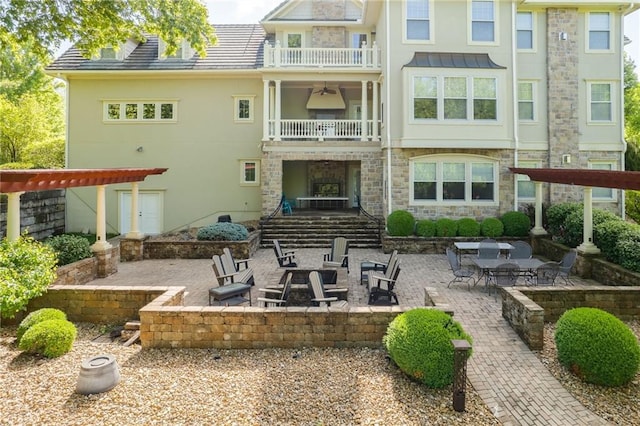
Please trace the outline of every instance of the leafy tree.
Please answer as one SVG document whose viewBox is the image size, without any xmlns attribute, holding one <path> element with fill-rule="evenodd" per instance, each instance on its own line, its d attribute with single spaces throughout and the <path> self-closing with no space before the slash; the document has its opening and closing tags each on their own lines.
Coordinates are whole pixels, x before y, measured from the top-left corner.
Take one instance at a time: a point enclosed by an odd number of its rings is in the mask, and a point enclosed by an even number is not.
<svg viewBox="0 0 640 426">
<path fill-rule="evenodd" d="M 17 313 L 25 308 L 30 300 L 45 293 L 48 287 L 56 278 L 55 272 L 57 257 L 53 249 L 26 236 L 23 235 L 15 241 L 9 241 L 6 237 L 0 241 L 0 318 L 13 318 Z"/>
<path fill-rule="evenodd" d="M 54 90 L 46 93 L 24 95 L 15 104 L 4 96 L 0 95 L 0 146 L 0 163 L 28 162 L 33 164 L 35 168 L 59 168 L 64 166 L 64 123 L 61 98 Z"/>
<path fill-rule="evenodd" d="M 204 56 L 207 44 L 215 42 L 215 33 L 208 20 L 206 7 L 199 0 L 92 0 L 42 0 L 36 1 L 14 0 L 0 0 L 0 45 L 18 46 L 33 43 L 34 52 L 43 58 L 59 47 L 61 41 L 68 40 L 76 43 L 86 56 L 94 55 L 102 48 L 109 45 L 116 46 L 130 38 L 144 41 L 146 33 L 157 34 L 167 43 L 167 54 L 173 54 L 182 40 L 186 39 L 200 55 Z"/>
<path fill-rule="evenodd" d="M 624 99 L 625 121 L 625 138 L 628 144 L 625 156 L 625 170 L 640 171 L 640 86 L 638 83 L 638 79 L 635 73 L 635 65 L 632 59 L 625 53 L 624 64 Z"/>
<path fill-rule="evenodd" d="M 41 58 L 33 52 L 30 46 L 19 46 L 3 45 L 0 49 L 0 95 L 4 95 L 8 99 L 13 102 L 17 102 L 23 94 L 46 92 L 55 89 L 54 80 L 45 74 Z"/>
</svg>

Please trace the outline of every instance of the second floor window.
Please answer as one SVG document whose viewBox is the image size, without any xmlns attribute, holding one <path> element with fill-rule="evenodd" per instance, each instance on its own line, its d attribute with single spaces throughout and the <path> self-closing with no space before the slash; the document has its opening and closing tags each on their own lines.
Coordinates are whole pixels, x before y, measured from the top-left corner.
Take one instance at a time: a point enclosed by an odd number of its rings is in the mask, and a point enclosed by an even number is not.
<svg viewBox="0 0 640 426">
<path fill-rule="evenodd" d="M 588 46 L 589 50 L 610 50 L 610 14 L 607 12 L 593 12 L 588 14 Z"/>
<path fill-rule="evenodd" d="M 253 96 L 234 96 L 234 118 L 235 122 L 253 122 L 254 118 L 253 107 Z"/>
<path fill-rule="evenodd" d="M 517 19 L 516 23 L 517 27 L 517 49 L 524 50 L 533 50 L 533 12 L 517 12 Z"/>
<path fill-rule="evenodd" d="M 176 102 L 136 101 L 125 101 L 121 102 L 109 101 L 104 103 L 104 120 L 109 122 L 114 121 L 124 122 L 141 121 L 176 122 Z"/>
<path fill-rule="evenodd" d="M 430 0 L 406 0 L 406 39 L 424 41 L 430 40 L 430 21 L 429 4 Z"/>
<path fill-rule="evenodd" d="M 610 122 L 613 120 L 612 113 L 612 88 L 610 83 L 589 83 L 589 97 L 590 121 L 595 122 Z"/>
<path fill-rule="evenodd" d="M 495 20 L 494 1 L 490 0 L 485 0 L 479 1 L 473 0 L 471 6 L 471 40 L 474 42 L 495 42 Z"/>
</svg>

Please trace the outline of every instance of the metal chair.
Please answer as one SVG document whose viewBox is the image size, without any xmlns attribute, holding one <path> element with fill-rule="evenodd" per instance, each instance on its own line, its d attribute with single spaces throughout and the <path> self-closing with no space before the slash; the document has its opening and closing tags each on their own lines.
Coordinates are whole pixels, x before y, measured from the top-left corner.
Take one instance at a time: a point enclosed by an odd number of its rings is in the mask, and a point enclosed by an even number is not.
<svg viewBox="0 0 640 426">
<path fill-rule="evenodd" d="M 573 283 L 570 279 L 569 276 L 574 265 L 577 257 L 577 251 L 571 250 L 564 255 L 563 258 L 559 264 L 559 268 L 558 277 L 562 278 L 567 285 L 573 285 Z"/>
<path fill-rule="evenodd" d="M 466 279 L 468 290 L 470 290 L 470 286 L 469 282 L 474 276 L 476 271 L 473 269 L 462 267 L 455 252 L 451 249 L 447 247 L 446 253 L 454 278 L 447 284 L 448 289 L 452 283 L 457 282 L 462 282 Z"/>
<path fill-rule="evenodd" d="M 499 257 L 500 251 L 498 243 L 492 239 L 486 239 L 479 242 L 478 254 L 478 258 L 485 259 L 495 259 Z"/>
<path fill-rule="evenodd" d="M 556 262 L 547 262 L 537 268 L 532 275 L 528 280 L 531 284 L 538 285 L 554 285 L 557 274 L 558 276 L 560 265 Z"/>
<path fill-rule="evenodd" d="M 500 265 L 494 270 L 490 272 L 488 281 L 489 291 L 493 286 L 495 290 L 495 296 L 497 300 L 497 288 L 500 287 L 515 286 L 520 274 L 520 269 L 518 265 L 513 263 L 505 263 Z"/>
<path fill-rule="evenodd" d="M 532 256 L 532 247 L 527 242 L 523 241 L 516 241 L 511 243 L 514 248 L 509 251 L 509 259 L 530 259 Z"/>
</svg>

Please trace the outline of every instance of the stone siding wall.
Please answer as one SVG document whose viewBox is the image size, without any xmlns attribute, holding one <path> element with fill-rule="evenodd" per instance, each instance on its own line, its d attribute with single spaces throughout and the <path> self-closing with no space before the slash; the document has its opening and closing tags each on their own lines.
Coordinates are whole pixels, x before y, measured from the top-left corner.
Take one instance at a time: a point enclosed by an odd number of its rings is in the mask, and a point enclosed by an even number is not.
<svg viewBox="0 0 640 426">
<path fill-rule="evenodd" d="M 312 20 L 345 20 L 346 4 L 346 0 L 312 0 Z"/>
<path fill-rule="evenodd" d="M 20 196 L 20 219 L 21 231 L 28 230 L 30 236 L 37 240 L 42 240 L 50 236 L 60 234 L 65 232 L 65 210 L 66 202 L 64 189 L 57 190 L 37 191 L 26 192 Z M 6 236 L 6 230 L 7 198 L 4 194 L 0 196 L 0 236 Z"/>
<path fill-rule="evenodd" d="M 621 287 L 592 286 L 581 288 L 552 287 L 546 288 L 501 288 L 503 301 L 502 306 L 502 315 L 533 351 L 542 349 L 544 322 L 556 322 L 561 315 L 567 310 L 578 307 L 591 307 L 601 309 L 610 313 L 624 321 L 640 319 L 640 287 Z"/>
<path fill-rule="evenodd" d="M 457 237 L 449 238 L 435 237 L 431 238 L 419 237 L 394 237 L 384 234 L 382 240 L 382 248 L 384 253 L 390 253 L 394 250 L 398 250 L 399 253 L 416 254 L 445 254 L 447 248 L 453 248 L 454 242 L 479 242 L 486 237 Z M 500 242 L 512 242 L 521 238 L 507 237 L 495 239 Z M 521 240 L 529 242 L 526 238 Z"/>
</svg>

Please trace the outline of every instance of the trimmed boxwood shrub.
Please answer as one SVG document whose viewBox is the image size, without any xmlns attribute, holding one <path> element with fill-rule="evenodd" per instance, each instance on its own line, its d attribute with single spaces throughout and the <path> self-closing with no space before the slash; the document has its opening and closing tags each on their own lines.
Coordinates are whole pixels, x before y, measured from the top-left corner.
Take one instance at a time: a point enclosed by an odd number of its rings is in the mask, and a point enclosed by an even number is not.
<svg viewBox="0 0 640 426">
<path fill-rule="evenodd" d="M 457 223 L 455 220 L 447 218 L 442 218 L 437 220 L 435 224 L 436 226 L 436 237 L 455 237 L 457 234 Z"/>
<path fill-rule="evenodd" d="M 469 218 L 462 218 L 457 221 L 457 235 L 465 237 L 476 237 L 480 235 L 481 228 L 479 223 L 475 219 Z"/>
<path fill-rule="evenodd" d="M 27 330 L 22 337 L 19 343 L 19 349 L 32 353 L 38 353 L 48 358 L 53 358 L 58 357 L 70 351 L 76 338 L 77 332 L 75 325 L 67 320 L 55 319 L 40 322 L 34 325 Z"/>
<path fill-rule="evenodd" d="M 208 225 L 199 229 L 197 235 L 197 240 L 222 241 L 242 241 L 248 239 L 248 231 L 244 225 L 228 222 L 220 222 L 214 224 Z"/>
<path fill-rule="evenodd" d="M 26 331 L 34 325 L 41 322 L 54 319 L 65 320 L 67 319 L 66 314 L 62 311 L 57 309 L 51 308 L 43 308 L 32 312 L 25 317 L 21 322 L 18 327 L 16 334 L 18 344 Z"/>
<path fill-rule="evenodd" d="M 559 242 L 570 247 L 575 248 L 583 242 L 584 234 L 584 222 L 583 211 L 581 208 L 579 211 L 575 211 L 567 216 L 564 229 L 562 235 L 556 240 Z M 593 209 L 592 215 L 593 227 L 595 227 L 601 223 L 612 220 L 620 220 L 617 216 L 610 212 L 600 209 Z"/>
<path fill-rule="evenodd" d="M 503 224 L 504 228 L 503 235 L 513 237 L 524 237 L 528 235 L 530 228 L 530 219 L 525 213 L 517 211 L 511 211 L 504 214 L 500 219 Z"/>
<path fill-rule="evenodd" d="M 620 260 L 620 266 L 631 271 L 640 272 L 640 233 L 628 233 L 628 239 L 621 240 L 616 244 L 615 251 L 619 254 Z"/>
<path fill-rule="evenodd" d="M 387 219 L 387 230 L 390 236 L 409 236 L 414 234 L 415 223 L 415 219 L 412 213 L 404 210 L 396 210 L 389 215 Z"/>
<path fill-rule="evenodd" d="M 622 260 L 616 248 L 617 242 L 628 239 L 633 233 L 640 234 L 640 226 L 632 224 L 616 218 L 615 220 L 611 220 L 600 223 L 593 228 L 594 242 L 601 251 L 607 260 L 619 264 Z"/>
<path fill-rule="evenodd" d="M 624 323 L 614 316 L 599 309 L 582 307 L 566 311 L 560 318 L 556 325 L 555 338 L 560 363 L 586 382 L 607 386 L 620 386 L 627 383 L 634 378 L 640 366 L 640 347 L 634 334 Z"/>
<path fill-rule="evenodd" d="M 57 255 L 59 266 L 70 264 L 83 259 L 92 257 L 93 255 L 91 251 L 90 245 L 88 240 L 82 236 L 66 234 L 50 237 L 43 242 L 54 249 Z"/>
<path fill-rule="evenodd" d="M 583 207 L 582 203 L 577 203 L 562 203 L 551 205 L 547 210 L 547 216 L 548 230 L 552 236 L 560 242 L 560 240 L 564 234 L 565 222 L 570 214 L 578 211 L 582 211 Z"/>
<path fill-rule="evenodd" d="M 435 221 L 427 219 L 423 219 L 416 222 L 416 235 L 422 237 L 434 237 L 436 234 L 436 226 Z"/>
<path fill-rule="evenodd" d="M 454 350 L 450 340 L 455 339 L 467 340 L 471 345 L 472 339 L 463 329 L 461 325 L 444 312 L 437 310 L 421 308 L 417 308 L 398 315 L 388 326 L 383 342 L 391 358 L 403 372 L 412 378 L 423 383 L 432 388 L 442 388 L 451 384 L 453 380 L 453 364 Z"/>
<path fill-rule="evenodd" d="M 504 231 L 504 226 L 500 220 L 496 218 L 485 218 L 481 223 L 481 235 L 487 237 L 494 238 L 502 236 Z"/>
</svg>

